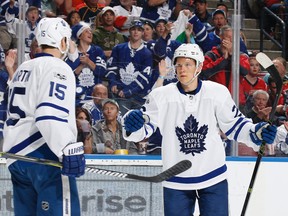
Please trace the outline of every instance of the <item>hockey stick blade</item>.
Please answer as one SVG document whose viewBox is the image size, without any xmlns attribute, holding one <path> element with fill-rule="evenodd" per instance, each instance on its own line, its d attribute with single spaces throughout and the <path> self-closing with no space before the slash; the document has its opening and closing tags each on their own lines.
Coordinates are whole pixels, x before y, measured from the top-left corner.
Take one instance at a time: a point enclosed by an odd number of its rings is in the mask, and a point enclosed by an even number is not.
<svg viewBox="0 0 288 216">
<path fill-rule="evenodd" d="M 117 177 L 130 179 L 143 181 L 157 183 L 167 180 L 173 177 L 174 176 L 179 174 L 191 168 L 192 164 L 189 160 L 183 160 L 166 170 L 155 176 L 143 176 L 132 174 L 104 169 L 98 168 L 91 166 L 86 166 L 85 172 L 89 173 L 93 173 Z M 58 167 L 58 168 L 62 168 L 62 164 L 60 162 L 46 159 L 38 158 L 27 156 L 9 153 L 4 152 L 0 152 L 0 157 L 13 159 L 28 162 Z"/>
<path fill-rule="evenodd" d="M 281 95 L 283 83 L 283 81 L 277 69 L 269 57 L 264 53 L 261 52 L 256 55 L 256 59 L 263 68 L 266 69 L 275 82 L 276 86 L 276 96 L 271 110 L 269 119 L 272 121 L 274 118 L 275 113 L 278 102 Z"/>
<path fill-rule="evenodd" d="M 265 54 L 261 52 L 256 55 L 256 59 L 263 68 L 266 69 L 275 82 L 276 86 L 276 96 L 274 101 L 272 107 L 269 118 L 270 125 L 272 123 L 278 102 L 281 95 L 283 83 L 282 79 L 277 69 L 274 65 L 270 58 Z M 257 160 L 256 161 L 252 175 L 246 195 L 243 207 L 242 206 L 241 216 L 245 216 L 246 211 L 248 206 L 251 194 L 253 190 L 254 185 L 257 175 L 258 171 L 261 161 L 263 155 L 265 151 L 265 147 L 266 143 L 263 141 L 258 152 Z"/>
</svg>

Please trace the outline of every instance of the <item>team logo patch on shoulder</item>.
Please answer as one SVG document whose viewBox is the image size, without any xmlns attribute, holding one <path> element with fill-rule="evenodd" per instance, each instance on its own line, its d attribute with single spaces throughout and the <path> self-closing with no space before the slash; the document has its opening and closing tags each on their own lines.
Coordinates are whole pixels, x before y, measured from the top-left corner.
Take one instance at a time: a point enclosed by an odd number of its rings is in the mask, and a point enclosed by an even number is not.
<svg viewBox="0 0 288 216">
<path fill-rule="evenodd" d="M 67 80 L 67 79 L 66 75 L 59 73 L 54 73 L 54 77 L 61 80 Z"/>
<path fill-rule="evenodd" d="M 205 141 L 204 143 L 208 130 L 208 125 L 199 126 L 199 122 L 197 122 L 195 118 L 191 115 L 187 118 L 187 119 L 184 124 L 183 123 L 184 128 L 176 127 L 175 131 L 178 138 L 181 144 L 180 143 L 181 148 L 180 151 L 185 152 L 183 153 L 187 154 L 191 153 L 194 157 L 196 153 L 200 153 L 207 149 L 205 147 Z"/>
</svg>

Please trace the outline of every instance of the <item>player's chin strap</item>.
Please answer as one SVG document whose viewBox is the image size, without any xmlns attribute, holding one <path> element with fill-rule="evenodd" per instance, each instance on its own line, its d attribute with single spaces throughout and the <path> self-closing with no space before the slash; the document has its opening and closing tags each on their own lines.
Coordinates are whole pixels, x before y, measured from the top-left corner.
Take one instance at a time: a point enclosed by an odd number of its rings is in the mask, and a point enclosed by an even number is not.
<svg viewBox="0 0 288 216">
<path fill-rule="evenodd" d="M 70 43 L 69 45 L 69 41 L 66 37 L 66 50 L 62 51 L 64 50 L 61 50 L 60 45 L 58 48 L 62 55 L 61 59 L 64 60 L 66 57 L 68 53 L 69 47 Z"/>
<path fill-rule="evenodd" d="M 194 74 L 193 78 L 189 81 L 185 83 L 181 83 L 186 86 L 187 86 L 191 84 L 198 76 L 201 72 L 201 71 L 196 74 Z"/>
</svg>

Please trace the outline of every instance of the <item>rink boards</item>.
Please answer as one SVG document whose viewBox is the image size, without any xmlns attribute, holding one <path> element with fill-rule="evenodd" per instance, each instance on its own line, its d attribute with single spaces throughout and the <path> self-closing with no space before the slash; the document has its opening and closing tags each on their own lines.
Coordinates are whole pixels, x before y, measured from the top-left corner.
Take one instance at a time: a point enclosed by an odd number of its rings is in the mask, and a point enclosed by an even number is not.
<svg viewBox="0 0 288 216">
<path fill-rule="evenodd" d="M 85 216 L 95 215 L 100 216 L 118 215 L 125 216 L 163 216 L 162 203 L 162 191 L 161 184 L 142 182 L 96 174 L 87 173 L 82 177 L 78 179 L 78 184 L 82 215 Z M 247 211 L 246 216 L 256 216 L 254 215 L 269 216 L 273 215 L 282 216 L 288 216 L 287 202 L 288 194 L 288 158 L 269 158 L 263 157 L 254 186 Z M 161 164 L 162 164 L 160 156 L 132 155 L 125 156 L 103 155 L 87 155 L 87 164 L 97 165 L 97 167 L 140 175 L 151 176 L 158 174 L 162 171 Z M 227 157 L 229 189 L 229 202 L 231 216 L 238 216 L 240 214 L 252 173 L 256 158 L 248 157 Z M 0 216 L 7 216 L 13 215 L 13 196 L 9 173 L 5 165 L 5 160 L 0 158 Z"/>
</svg>

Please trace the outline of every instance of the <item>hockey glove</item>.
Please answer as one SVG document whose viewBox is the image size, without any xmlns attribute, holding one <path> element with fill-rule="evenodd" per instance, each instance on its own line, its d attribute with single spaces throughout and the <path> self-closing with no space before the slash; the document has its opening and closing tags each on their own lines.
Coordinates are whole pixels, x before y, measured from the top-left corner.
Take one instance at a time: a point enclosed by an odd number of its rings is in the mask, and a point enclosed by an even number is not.
<svg viewBox="0 0 288 216">
<path fill-rule="evenodd" d="M 265 122 L 259 122 L 261 123 L 257 123 L 255 127 L 255 132 L 254 132 L 250 130 L 250 137 L 253 142 L 257 145 L 261 145 L 262 141 L 263 141 L 268 144 L 272 144 L 275 138 L 277 131 L 277 127 L 269 124 Z"/>
<path fill-rule="evenodd" d="M 140 129 L 144 125 L 145 121 L 143 117 L 143 113 L 139 110 L 133 110 L 127 114 L 124 119 L 124 126 L 126 131 L 131 133 L 136 131 Z"/>
<path fill-rule="evenodd" d="M 63 162 L 62 160 L 63 165 L 62 170 L 62 174 L 65 175 L 73 177 L 78 177 L 84 174 L 85 170 L 85 162 L 84 151 L 84 147 L 82 142 L 78 142 L 76 143 L 68 144 L 63 150 Z"/>
</svg>

